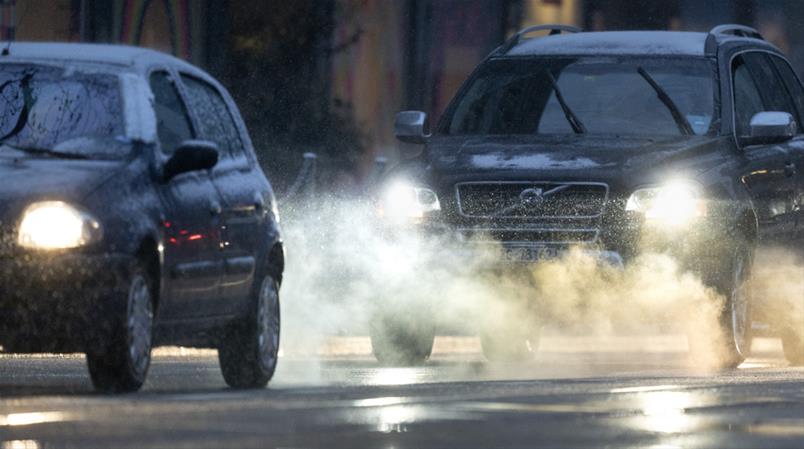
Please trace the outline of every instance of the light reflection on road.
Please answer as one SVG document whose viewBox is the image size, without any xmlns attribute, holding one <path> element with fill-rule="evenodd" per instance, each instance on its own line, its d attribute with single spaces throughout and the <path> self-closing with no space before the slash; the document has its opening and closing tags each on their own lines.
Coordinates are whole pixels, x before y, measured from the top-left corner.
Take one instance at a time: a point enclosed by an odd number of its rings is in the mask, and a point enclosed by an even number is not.
<svg viewBox="0 0 804 449">
<path fill-rule="evenodd" d="M 26 413 L 13 413 L 6 415 L 0 415 L 0 426 L 6 426 L 10 427 L 15 426 L 24 426 L 29 425 L 64 421 L 66 417 L 65 413 L 57 412 L 30 412 Z"/>
<path fill-rule="evenodd" d="M 695 419 L 685 413 L 687 409 L 696 405 L 696 396 L 686 392 L 660 391 L 658 392 L 647 392 L 642 394 L 639 399 L 644 417 L 638 420 L 638 425 L 648 431 L 664 433 L 674 433 L 687 432 L 693 428 Z"/>
</svg>

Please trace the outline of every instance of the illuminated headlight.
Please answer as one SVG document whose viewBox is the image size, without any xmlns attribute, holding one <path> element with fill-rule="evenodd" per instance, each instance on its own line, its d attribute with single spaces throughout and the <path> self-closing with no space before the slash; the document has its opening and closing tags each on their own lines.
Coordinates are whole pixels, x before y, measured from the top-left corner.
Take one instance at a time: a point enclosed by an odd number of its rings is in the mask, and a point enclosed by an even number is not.
<svg viewBox="0 0 804 449">
<path fill-rule="evenodd" d="M 390 185 L 383 194 L 379 207 L 380 216 L 395 219 L 422 219 L 426 214 L 438 211 L 442 208 L 435 192 L 430 189 L 420 187 L 416 187 L 402 182 L 398 182 Z"/>
<path fill-rule="evenodd" d="M 66 203 L 58 201 L 49 201 L 31 204 L 24 212 L 20 224 L 18 234 L 18 244 L 23 247 L 35 249 L 50 250 L 76 248 L 87 244 L 99 238 L 101 229 L 99 223 L 90 215 Z"/>
<path fill-rule="evenodd" d="M 697 219 L 706 215 L 706 204 L 701 195 L 700 187 L 692 183 L 678 181 L 657 187 L 637 190 L 629 198 L 626 205 L 626 211 L 642 214 L 647 221 L 675 227 L 684 226 Z"/>
</svg>

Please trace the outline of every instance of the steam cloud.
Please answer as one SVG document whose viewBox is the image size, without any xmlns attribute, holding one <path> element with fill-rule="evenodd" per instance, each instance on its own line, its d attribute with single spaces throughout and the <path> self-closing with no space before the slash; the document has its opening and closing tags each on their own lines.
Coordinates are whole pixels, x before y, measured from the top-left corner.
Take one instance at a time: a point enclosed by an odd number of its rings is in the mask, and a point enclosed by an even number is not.
<svg viewBox="0 0 804 449">
<path fill-rule="evenodd" d="M 333 335 L 367 335 L 368 324 L 382 308 L 393 310 L 398 318 L 415 322 L 439 316 L 440 330 L 476 333 L 486 329 L 529 329 L 544 325 L 567 332 L 603 335 L 614 333 L 672 331 L 686 334 L 696 349 L 695 367 L 707 362 L 714 367 L 718 361 L 718 339 L 724 337 L 716 330 L 726 299 L 691 273 L 682 271 L 670 256 L 647 252 L 621 270 L 604 264 L 578 248 L 559 259 L 510 271 L 490 269 L 491 256 L 467 252 L 467 246 L 445 240 L 421 239 L 413 233 L 391 235 L 378 224 L 371 204 L 332 197 L 311 206 L 286 211 L 283 224 L 287 249 L 286 279 L 282 289 L 283 352 L 313 354 L 324 338 Z M 798 317 L 796 323 L 804 323 L 804 264 L 786 252 L 757 260 L 755 288 L 764 290 L 765 299 L 779 297 Z M 650 350 L 636 336 L 633 341 L 637 350 Z"/>
</svg>

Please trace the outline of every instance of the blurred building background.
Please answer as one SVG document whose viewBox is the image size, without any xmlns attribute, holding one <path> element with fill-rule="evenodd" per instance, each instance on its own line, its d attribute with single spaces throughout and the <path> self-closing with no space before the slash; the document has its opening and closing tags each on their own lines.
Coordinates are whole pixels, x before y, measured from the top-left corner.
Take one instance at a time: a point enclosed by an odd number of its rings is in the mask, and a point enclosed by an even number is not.
<svg viewBox="0 0 804 449">
<path fill-rule="evenodd" d="M 3 40 L 68 41 L 122 43 L 156 48 L 200 65 L 224 82 L 240 105 L 265 166 L 281 187 L 300 165 L 302 151 L 317 151 L 328 170 L 324 172 L 328 182 L 340 185 L 359 184 L 378 155 L 396 156 L 392 127 L 394 114 L 401 109 L 420 109 L 429 112 L 434 123 L 454 93 L 476 64 L 515 30 L 529 25 L 558 22 L 577 25 L 589 30 L 634 29 L 667 29 L 706 31 L 716 24 L 734 22 L 756 26 L 767 38 L 786 52 L 801 74 L 804 70 L 804 13 L 801 0 L 293 0 L 0 0 L 0 32 Z"/>
</svg>

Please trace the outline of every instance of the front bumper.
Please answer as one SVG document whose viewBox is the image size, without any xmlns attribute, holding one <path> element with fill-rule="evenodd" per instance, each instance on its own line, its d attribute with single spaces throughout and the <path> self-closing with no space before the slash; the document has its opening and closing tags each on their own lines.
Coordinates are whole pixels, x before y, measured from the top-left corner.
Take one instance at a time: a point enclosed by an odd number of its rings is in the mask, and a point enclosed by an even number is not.
<svg viewBox="0 0 804 449">
<path fill-rule="evenodd" d="M 618 268 L 624 268 L 635 262 L 643 254 L 666 254 L 676 260 L 681 271 L 693 273 L 703 280 L 705 284 L 713 286 L 720 285 L 724 274 L 729 272 L 737 238 L 726 219 L 709 219 L 697 221 L 686 228 L 667 229 L 629 220 L 620 220 L 602 224 L 592 241 L 573 243 L 564 243 L 533 241 L 523 242 L 494 241 L 480 234 L 480 241 L 464 238 L 471 227 L 433 222 L 386 229 L 386 236 L 404 241 L 406 236 L 415 235 L 428 241 L 426 247 L 444 247 L 444 253 L 457 255 L 457 262 L 464 261 L 497 270 L 517 270 L 527 265 L 560 259 L 571 250 L 580 251 L 603 264 Z"/>
<path fill-rule="evenodd" d="M 0 344 L 6 352 L 80 352 L 103 347 L 125 302 L 125 295 L 116 294 L 116 290 L 131 266 L 132 256 L 120 254 L 99 254 L 63 253 L 59 254 L 22 254 L 12 258 L 0 258 Z"/>
</svg>

